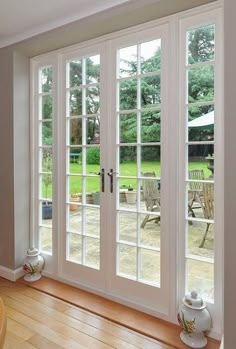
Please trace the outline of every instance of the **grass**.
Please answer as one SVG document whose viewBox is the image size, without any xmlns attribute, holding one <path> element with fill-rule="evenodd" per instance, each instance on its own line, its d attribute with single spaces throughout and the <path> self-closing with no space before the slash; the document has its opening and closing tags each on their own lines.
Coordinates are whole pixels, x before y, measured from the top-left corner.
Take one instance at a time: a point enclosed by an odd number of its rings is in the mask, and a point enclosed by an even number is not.
<svg viewBox="0 0 236 349">
<path fill-rule="evenodd" d="M 82 165 L 77 163 L 70 163 L 70 174 L 73 174 L 70 177 L 70 193 L 81 193 L 82 189 L 82 176 L 72 176 L 74 175 L 82 173 Z M 120 176 L 131 177 L 135 177 L 137 172 L 137 166 L 136 162 L 132 161 L 126 161 L 120 165 Z M 141 172 L 153 172 L 153 170 L 158 178 L 161 174 L 161 169 L 160 162 L 156 161 L 143 161 L 141 165 Z M 100 190 L 100 176 L 95 176 L 93 177 L 88 177 L 86 181 L 86 193 L 95 192 Z M 200 161 L 196 162 L 189 162 L 189 169 L 203 169 L 204 171 L 205 178 L 208 178 L 211 174 L 207 167 L 208 163 L 204 161 Z M 131 186 L 136 189 L 137 184 L 137 180 L 128 178 L 122 178 L 119 183 L 120 188 Z M 92 165 L 87 165 L 86 171 L 88 175 L 92 175 L 100 171 L 100 166 L 91 164 Z M 51 185 L 48 188 L 48 197 L 50 198 L 52 194 Z M 45 187 L 43 184 L 43 194 L 45 198 Z"/>
</svg>

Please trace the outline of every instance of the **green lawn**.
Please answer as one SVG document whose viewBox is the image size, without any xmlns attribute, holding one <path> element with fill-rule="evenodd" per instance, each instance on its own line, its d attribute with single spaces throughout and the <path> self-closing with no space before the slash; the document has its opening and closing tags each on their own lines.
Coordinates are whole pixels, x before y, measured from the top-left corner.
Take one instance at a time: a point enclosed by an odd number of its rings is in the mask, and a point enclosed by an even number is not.
<svg viewBox="0 0 236 349">
<path fill-rule="evenodd" d="M 137 166 L 136 162 L 132 161 L 128 161 L 120 164 L 120 176 L 131 176 L 135 177 L 137 170 Z M 154 161 L 143 161 L 141 167 L 141 172 L 155 172 L 157 177 L 159 177 L 161 171 L 160 166 L 160 162 Z M 87 178 L 86 187 L 86 192 L 94 192 L 99 191 L 100 183 L 100 177 L 98 176 Z M 82 176 L 71 176 L 70 181 L 70 193 L 80 193 L 82 186 Z M 193 162 L 189 163 L 189 169 L 204 169 L 205 178 L 210 177 L 211 173 L 207 168 L 208 163 L 204 161 L 202 162 Z M 120 187 L 128 187 L 130 184 L 134 189 L 137 184 L 137 180 L 128 178 L 126 179 L 121 179 L 119 183 Z M 81 164 L 75 163 L 70 163 L 70 174 L 81 174 L 82 170 Z M 100 169 L 99 165 L 87 165 L 87 174 L 91 175 L 94 173 L 98 173 Z M 48 197 L 51 197 L 51 185 L 48 189 Z M 43 193 L 45 196 L 45 186 L 43 186 Z"/>
</svg>

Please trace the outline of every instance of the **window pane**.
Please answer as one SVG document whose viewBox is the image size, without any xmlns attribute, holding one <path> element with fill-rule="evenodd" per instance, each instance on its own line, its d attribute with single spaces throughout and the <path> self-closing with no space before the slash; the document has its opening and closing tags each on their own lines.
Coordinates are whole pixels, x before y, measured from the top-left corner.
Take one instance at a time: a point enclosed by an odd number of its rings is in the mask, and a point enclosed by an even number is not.
<svg viewBox="0 0 236 349">
<path fill-rule="evenodd" d="M 118 232 L 119 230 L 119 235 L 118 240 L 120 241 L 127 242 L 131 242 L 135 243 L 137 240 L 137 215 L 136 213 L 124 212 L 119 212 L 119 227 Z M 126 195 L 130 194 L 128 193 L 130 192 L 126 191 Z"/>
<path fill-rule="evenodd" d="M 40 227 L 39 232 L 40 250 L 41 252 L 48 253 L 52 253 L 52 228 Z"/>
<path fill-rule="evenodd" d="M 69 87 L 74 87 L 82 85 L 82 62 L 79 58 L 78 60 L 74 60 L 69 63 Z"/>
<path fill-rule="evenodd" d="M 88 266 L 92 267 L 96 269 L 99 269 L 100 265 L 100 241 L 97 239 L 89 237 L 84 237 L 85 251 L 85 265 Z"/>
<path fill-rule="evenodd" d="M 136 247 L 129 246 L 124 244 L 119 244 L 118 249 L 118 274 L 123 274 L 131 278 L 136 278 L 137 272 L 136 274 L 137 256 L 137 251 Z"/>
<path fill-rule="evenodd" d="M 214 101 L 214 66 L 212 65 L 208 65 L 198 68 L 196 68 L 188 70 L 188 103 L 203 102 L 210 102 Z"/>
<path fill-rule="evenodd" d="M 69 210 L 67 231 L 71 233 L 82 233 L 82 206 L 75 205 L 79 202 L 81 202 L 81 195 L 76 198 L 74 198 L 78 200 L 73 203 L 73 199 L 71 196 L 70 201 L 72 202 L 69 207 Z"/>
<path fill-rule="evenodd" d="M 136 176 L 137 172 L 137 147 L 135 146 L 124 146 L 120 147 L 120 169 L 119 171 L 120 175 L 125 176 Z"/>
<path fill-rule="evenodd" d="M 141 142 L 144 143 L 155 142 L 159 142 L 161 138 L 161 112 L 159 111 L 146 111 L 142 113 L 141 114 Z"/>
<path fill-rule="evenodd" d="M 52 119 L 52 95 L 47 95 L 43 96 L 40 96 L 42 97 L 38 100 L 41 100 L 40 111 L 39 115 L 39 119 Z"/>
<path fill-rule="evenodd" d="M 78 263 L 82 263 L 82 239 L 81 235 L 77 234 L 69 233 L 68 236 L 68 255 L 67 259 Z"/>
<path fill-rule="evenodd" d="M 212 153 L 214 154 L 214 145 L 210 144 L 200 144 L 198 145 L 189 145 L 188 148 L 188 170 L 203 170 L 204 174 L 204 179 L 208 179 L 213 177 L 214 172 L 214 157 L 212 156 L 207 156 Z"/>
<path fill-rule="evenodd" d="M 52 132 L 53 130 L 53 126 L 51 121 L 43 121 L 41 125 L 42 127 L 42 131 L 41 129 L 42 135 L 41 133 L 42 141 L 42 145 L 52 145 L 53 140 L 53 136 Z"/>
<path fill-rule="evenodd" d="M 120 110 L 125 110 L 136 109 L 137 107 L 137 80 L 135 79 L 131 80 L 121 81 L 120 84 Z"/>
<path fill-rule="evenodd" d="M 86 148 L 86 172 L 87 174 L 92 173 L 96 173 L 100 172 L 100 148 L 99 146 L 91 147 Z"/>
<path fill-rule="evenodd" d="M 99 113 L 100 109 L 100 90 L 99 86 L 95 86 L 97 87 L 91 87 L 86 89 L 86 113 L 89 114 L 95 114 Z"/>
<path fill-rule="evenodd" d="M 187 35 L 188 55 L 188 64 L 192 64 L 212 60 L 214 59 L 215 51 L 215 25 L 210 25 L 203 27 L 199 28 L 189 31 Z"/>
<path fill-rule="evenodd" d="M 86 235 L 88 235 L 96 237 L 100 237 L 100 209 L 98 208 L 97 208 L 88 207 L 84 208 L 84 219 L 85 231 Z"/>
<path fill-rule="evenodd" d="M 158 106 L 161 102 L 161 92 L 160 79 L 160 75 L 155 75 L 157 76 L 149 76 L 142 79 L 141 80 L 141 107 L 144 108 L 152 106 Z"/>
<path fill-rule="evenodd" d="M 160 177 L 161 171 L 161 158 L 160 160 L 161 153 L 160 155 L 161 147 L 159 146 L 142 146 L 141 149 L 141 173 L 152 172 L 154 172 L 154 175 Z"/>
<path fill-rule="evenodd" d="M 100 79 L 100 57 L 101 56 L 98 55 L 87 58 L 86 59 L 86 84 L 95 83 L 99 83 Z"/>
<path fill-rule="evenodd" d="M 69 141 L 70 139 L 70 145 L 81 145 L 82 143 L 82 119 L 80 118 L 76 118 L 78 119 L 73 119 L 69 120 L 70 126 L 70 136 Z"/>
<path fill-rule="evenodd" d="M 189 107 L 188 110 L 188 135 L 189 141 L 213 141 L 214 139 L 214 105 L 210 105 L 208 106 L 199 106 Z"/>
<path fill-rule="evenodd" d="M 141 248 L 140 251 L 140 278 L 142 281 L 157 285 L 160 285 L 160 252 L 148 250 Z"/>
<path fill-rule="evenodd" d="M 89 204 L 100 205 L 100 176 L 96 176 L 98 177 L 87 177 L 86 180 L 86 202 Z"/>
<path fill-rule="evenodd" d="M 77 203 L 82 201 L 82 176 L 69 176 L 68 181 L 69 179 L 69 201 L 72 202 Z"/>
<path fill-rule="evenodd" d="M 68 172 L 71 174 L 81 174 L 82 172 L 82 148 L 70 148 L 69 157 L 70 155 L 68 166 Z"/>
<path fill-rule="evenodd" d="M 52 90 L 52 67 L 48 67 L 44 68 L 39 71 L 40 77 L 39 93 L 40 92 L 45 93 L 53 91 Z"/>
<path fill-rule="evenodd" d="M 126 114 L 121 114 L 120 117 L 120 143 L 136 143 L 137 141 L 137 117 L 136 113 L 130 113 Z"/>
<path fill-rule="evenodd" d="M 137 47 L 136 45 L 134 46 L 124 48 L 119 51 L 120 58 L 119 61 L 119 76 L 122 77 L 126 77 L 131 76 L 137 74 Z"/>
<path fill-rule="evenodd" d="M 96 117 L 90 117 L 86 119 L 86 123 L 87 127 L 86 126 L 87 136 L 86 143 L 89 144 L 100 144 L 100 117 L 98 116 Z"/>
<path fill-rule="evenodd" d="M 147 42 L 141 44 L 141 73 L 155 72 L 156 71 L 160 70 L 161 64 L 161 40 L 159 39 Z"/>
<path fill-rule="evenodd" d="M 82 90 L 76 90 L 74 91 L 70 91 L 69 102 L 70 117 L 71 116 L 82 115 Z"/>
<path fill-rule="evenodd" d="M 187 255 L 190 255 L 198 257 L 203 257 L 214 258 L 214 224 L 209 224 L 209 228 L 207 223 L 204 223 L 196 221 L 190 221 L 188 225 L 187 226 L 188 231 L 187 240 Z M 207 234 L 204 242 L 204 236 L 206 232 L 207 230 Z M 196 217 L 198 217 L 197 213 L 196 212 Z"/>
</svg>

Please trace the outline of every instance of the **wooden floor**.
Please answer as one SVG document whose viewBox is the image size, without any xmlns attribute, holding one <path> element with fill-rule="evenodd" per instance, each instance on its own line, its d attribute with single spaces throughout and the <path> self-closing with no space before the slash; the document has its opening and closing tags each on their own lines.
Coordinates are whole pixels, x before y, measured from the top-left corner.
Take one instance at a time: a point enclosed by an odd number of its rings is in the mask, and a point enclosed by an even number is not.
<svg viewBox="0 0 236 349">
<path fill-rule="evenodd" d="M 19 283 L 14 283 L 4 279 L 0 278 L 0 294 L 6 306 L 8 320 L 6 340 L 3 349 L 28 349 L 32 348 L 51 349 L 60 348 L 72 349 L 76 348 L 81 349 L 85 348 L 98 349 L 107 349 L 111 348 L 132 349 L 138 348 L 143 349 L 173 349 L 171 347 L 121 326 L 101 317 L 34 289 Z"/>
</svg>

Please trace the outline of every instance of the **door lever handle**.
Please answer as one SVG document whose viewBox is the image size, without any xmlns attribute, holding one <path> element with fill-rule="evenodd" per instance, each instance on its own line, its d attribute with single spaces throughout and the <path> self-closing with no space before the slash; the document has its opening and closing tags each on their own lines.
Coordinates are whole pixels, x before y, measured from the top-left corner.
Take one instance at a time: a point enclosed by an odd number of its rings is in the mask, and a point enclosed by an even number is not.
<svg viewBox="0 0 236 349">
<path fill-rule="evenodd" d="M 110 169 L 110 173 L 109 171 L 107 174 L 110 178 L 110 192 L 113 193 L 113 178 L 117 173 L 118 175 L 118 172 L 114 172 L 113 169 Z"/>
</svg>

